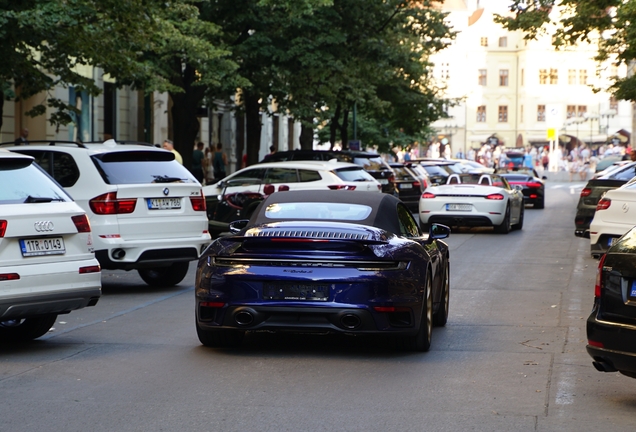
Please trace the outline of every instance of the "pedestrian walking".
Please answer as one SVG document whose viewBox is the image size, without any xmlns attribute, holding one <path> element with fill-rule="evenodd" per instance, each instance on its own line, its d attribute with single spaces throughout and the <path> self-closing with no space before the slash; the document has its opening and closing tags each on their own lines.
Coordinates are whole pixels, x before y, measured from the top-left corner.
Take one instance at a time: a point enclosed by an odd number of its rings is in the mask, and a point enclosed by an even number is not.
<svg viewBox="0 0 636 432">
<path fill-rule="evenodd" d="M 192 162 L 192 169 L 191 171 L 195 178 L 201 183 L 203 183 L 204 175 L 203 168 L 203 164 L 205 157 L 203 150 L 204 146 L 204 142 L 198 142 L 196 147 L 193 151 Z"/>
<path fill-rule="evenodd" d="M 214 180 L 215 183 L 222 179 L 226 177 L 227 158 L 225 154 L 222 150 L 222 144 L 218 143 L 216 147 L 216 151 L 213 156 L 213 160 Z"/>
<path fill-rule="evenodd" d="M 23 128 L 22 127 L 20 136 L 14 141 L 15 145 L 29 145 L 28 137 L 29 133 L 29 131 L 27 128 Z"/>
<path fill-rule="evenodd" d="M 183 160 L 182 157 L 178 151 L 174 149 L 174 145 L 172 141 L 168 139 L 165 139 L 163 143 L 163 148 L 171 152 L 175 155 L 175 159 L 178 163 L 183 164 Z"/>
</svg>

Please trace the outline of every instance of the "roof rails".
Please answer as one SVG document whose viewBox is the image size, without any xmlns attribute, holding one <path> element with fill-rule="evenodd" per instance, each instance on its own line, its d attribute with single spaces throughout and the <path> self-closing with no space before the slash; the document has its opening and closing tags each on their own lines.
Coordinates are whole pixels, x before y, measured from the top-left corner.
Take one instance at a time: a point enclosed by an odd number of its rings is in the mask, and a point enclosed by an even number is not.
<svg viewBox="0 0 636 432">
<path fill-rule="evenodd" d="M 51 146 L 60 145 L 75 145 L 80 148 L 86 148 L 86 146 L 82 143 L 77 142 L 73 141 L 55 140 L 36 140 L 34 141 L 29 141 L 29 144 L 21 144 L 23 145 L 18 144 L 14 141 L 0 143 L 0 147 L 3 146 L 21 146 L 38 145 L 47 144 Z"/>
</svg>

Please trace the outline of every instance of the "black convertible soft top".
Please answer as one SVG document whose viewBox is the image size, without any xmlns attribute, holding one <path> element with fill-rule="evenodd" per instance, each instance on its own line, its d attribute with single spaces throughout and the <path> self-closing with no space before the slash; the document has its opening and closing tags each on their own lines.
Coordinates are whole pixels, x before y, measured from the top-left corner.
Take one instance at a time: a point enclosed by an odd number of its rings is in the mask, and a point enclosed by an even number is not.
<svg viewBox="0 0 636 432">
<path fill-rule="evenodd" d="M 327 190 L 305 190 L 303 191 L 286 191 L 273 193 L 263 201 L 253 214 L 248 225 L 253 226 L 268 223 L 284 221 L 280 219 L 274 220 L 265 217 L 265 210 L 269 205 L 277 203 L 302 202 L 327 202 L 368 205 L 372 210 L 366 219 L 353 222 L 353 223 L 380 228 L 393 233 L 401 233 L 397 212 L 398 205 L 404 205 L 399 199 L 389 194 L 361 191 Z M 352 223 L 352 220 L 329 220 L 335 222 Z M 312 221 L 312 219 L 303 217 L 302 221 Z M 316 218 L 315 221 L 324 222 L 326 220 Z M 288 220 L 302 220 L 300 219 L 284 219 Z"/>
</svg>

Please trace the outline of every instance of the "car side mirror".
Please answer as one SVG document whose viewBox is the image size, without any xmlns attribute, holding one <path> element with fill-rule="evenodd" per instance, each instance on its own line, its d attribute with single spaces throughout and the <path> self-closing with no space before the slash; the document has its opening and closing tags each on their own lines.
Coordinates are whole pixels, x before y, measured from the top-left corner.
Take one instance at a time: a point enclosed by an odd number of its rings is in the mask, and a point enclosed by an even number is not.
<svg viewBox="0 0 636 432">
<path fill-rule="evenodd" d="M 451 234 L 451 230 L 448 226 L 434 223 L 430 225 L 429 232 L 429 240 L 434 240 L 447 238 Z"/>
<path fill-rule="evenodd" d="M 249 221 L 248 219 L 243 219 L 245 220 L 238 220 L 234 221 L 229 224 L 229 229 L 230 233 L 235 234 L 239 233 L 240 231 L 246 227 Z"/>
</svg>

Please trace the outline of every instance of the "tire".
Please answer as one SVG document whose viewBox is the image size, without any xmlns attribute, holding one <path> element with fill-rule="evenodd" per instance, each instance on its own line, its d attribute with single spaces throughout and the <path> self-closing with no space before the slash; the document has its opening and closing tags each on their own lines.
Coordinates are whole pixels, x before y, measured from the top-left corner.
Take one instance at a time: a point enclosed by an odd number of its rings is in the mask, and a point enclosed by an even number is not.
<svg viewBox="0 0 636 432">
<path fill-rule="evenodd" d="M 525 207 L 522 205 L 520 210 L 519 221 L 518 223 L 513 226 L 513 229 L 518 230 L 522 230 L 523 226 L 524 220 Z"/>
<path fill-rule="evenodd" d="M 10 342 L 14 343 L 27 342 L 40 337 L 47 333 L 54 324 L 57 318 L 57 314 L 52 314 L 29 318 L 4 321 L 0 322 L 0 341 Z"/>
<path fill-rule="evenodd" d="M 541 198 L 541 200 L 536 202 L 535 203 L 533 207 L 533 208 L 538 209 L 544 209 L 545 199 L 546 198 Z"/>
<path fill-rule="evenodd" d="M 197 335 L 202 345 L 209 347 L 238 347 L 242 342 L 246 331 L 223 329 L 202 329 L 197 322 L 196 327 Z"/>
<path fill-rule="evenodd" d="M 181 282 L 185 277 L 189 268 L 189 262 L 185 261 L 186 262 L 177 262 L 166 267 L 162 267 L 138 269 L 139 276 L 149 285 L 155 287 L 164 286 L 174 286 Z"/>
<path fill-rule="evenodd" d="M 431 343 L 433 322 L 432 303 L 432 285 L 430 276 L 426 278 L 423 311 L 418 332 L 414 335 L 410 336 L 406 336 L 399 339 L 399 347 L 409 351 L 426 352 L 430 349 Z"/>
<path fill-rule="evenodd" d="M 433 325 L 435 326 L 442 327 L 446 325 L 448 317 L 449 311 L 450 285 L 450 264 L 447 259 L 447 263 L 442 278 L 442 287 L 441 298 L 439 306 L 437 312 L 434 313 L 433 318 Z"/>
<path fill-rule="evenodd" d="M 507 234 L 509 233 L 511 229 L 510 222 L 510 208 L 509 203 L 506 208 L 504 219 L 501 224 L 494 227 L 494 231 L 497 233 L 503 234 Z"/>
</svg>

